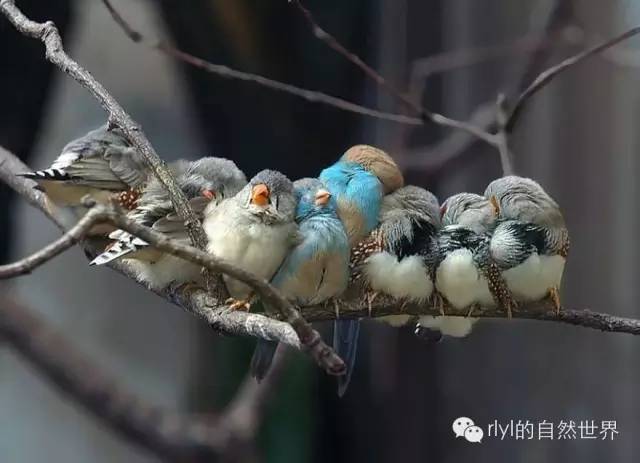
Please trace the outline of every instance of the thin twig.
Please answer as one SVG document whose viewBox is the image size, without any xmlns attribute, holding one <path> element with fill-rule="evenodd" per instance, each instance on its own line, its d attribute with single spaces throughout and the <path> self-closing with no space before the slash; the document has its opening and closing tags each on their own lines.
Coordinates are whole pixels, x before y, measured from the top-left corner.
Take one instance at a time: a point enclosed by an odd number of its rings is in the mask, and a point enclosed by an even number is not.
<svg viewBox="0 0 640 463">
<path fill-rule="evenodd" d="M 438 113 L 430 111 L 414 101 L 407 95 L 396 88 L 374 69 L 363 61 L 359 56 L 349 50 L 343 45 L 333 36 L 319 26 L 317 22 L 314 18 L 310 10 L 303 6 L 299 0 L 289 0 L 289 2 L 295 5 L 301 12 L 310 26 L 316 38 L 325 43 L 332 49 L 344 57 L 350 62 L 363 71 L 367 77 L 371 79 L 384 89 L 392 96 L 419 115 L 422 119 L 444 127 L 454 128 L 468 133 L 493 146 L 497 145 L 493 135 L 486 131 L 467 122 L 453 119 Z"/>
<path fill-rule="evenodd" d="M 519 96 L 511 110 L 504 127 L 506 132 L 510 133 L 513 129 L 527 103 L 532 96 L 543 88 L 557 76 L 564 71 L 588 58 L 598 54 L 640 33 L 640 26 L 636 26 L 615 37 L 581 52 L 566 59 L 557 65 L 550 68 L 539 74 L 536 78 Z"/>
<path fill-rule="evenodd" d="M 422 125 L 424 121 L 420 118 L 386 112 L 364 106 L 333 96 L 317 91 L 306 89 L 258 75 L 233 69 L 225 65 L 215 64 L 178 49 L 163 41 L 147 39 L 139 32 L 134 29 L 115 8 L 109 0 L 102 0 L 114 20 L 127 36 L 130 39 L 136 43 L 140 43 L 161 52 L 187 64 L 223 78 L 239 80 L 249 82 L 277 91 L 292 95 L 313 103 L 319 103 L 345 111 L 392 122 L 411 125 Z"/>
</svg>

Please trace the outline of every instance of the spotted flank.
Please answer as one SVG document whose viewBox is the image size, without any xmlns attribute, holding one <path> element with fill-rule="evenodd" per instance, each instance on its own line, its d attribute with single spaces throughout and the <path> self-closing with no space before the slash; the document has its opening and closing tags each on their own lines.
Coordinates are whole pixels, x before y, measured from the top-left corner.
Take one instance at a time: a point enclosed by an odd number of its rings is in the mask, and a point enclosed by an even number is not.
<svg viewBox="0 0 640 463">
<path fill-rule="evenodd" d="M 125 210 L 132 210 L 136 209 L 138 200 L 141 194 L 140 190 L 134 189 L 131 189 L 120 192 L 117 197 L 118 204 Z"/>
<path fill-rule="evenodd" d="M 67 181 L 72 178 L 64 170 L 56 168 L 49 168 L 49 169 L 37 171 L 29 173 L 23 173 L 17 175 L 26 178 L 36 180 Z"/>
<path fill-rule="evenodd" d="M 113 233 L 119 233 L 118 240 L 113 242 L 106 250 L 91 261 L 89 265 L 103 265 L 113 261 L 114 260 L 126 255 L 137 251 L 148 246 L 148 243 L 136 237 L 125 232 L 117 231 Z"/>
</svg>

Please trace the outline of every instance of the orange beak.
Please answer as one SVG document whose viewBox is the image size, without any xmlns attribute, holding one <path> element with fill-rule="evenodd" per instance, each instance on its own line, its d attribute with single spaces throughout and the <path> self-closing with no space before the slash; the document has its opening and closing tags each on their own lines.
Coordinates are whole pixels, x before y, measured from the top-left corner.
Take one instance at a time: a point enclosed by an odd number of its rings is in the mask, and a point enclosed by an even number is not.
<svg viewBox="0 0 640 463">
<path fill-rule="evenodd" d="M 490 202 L 494 209 L 494 213 L 495 217 L 498 217 L 500 214 L 500 207 L 499 203 L 495 195 L 490 197 Z"/>
<path fill-rule="evenodd" d="M 256 184 L 252 189 L 251 203 L 260 206 L 265 206 L 269 203 L 270 193 L 268 187 L 264 184 Z"/>
<path fill-rule="evenodd" d="M 326 205 L 329 201 L 331 197 L 331 195 L 328 191 L 324 189 L 321 189 L 316 193 L 315 198 L 315 204 L 318 206 L 322 206 Z"/>
<path fill-rule="evenodd" d="M 215 191 L 211 190 L 204 190 L 201 192 L 202 196 L 209 200 L 215 199 L 216 197 L 216 195 Z"/>
</svg>

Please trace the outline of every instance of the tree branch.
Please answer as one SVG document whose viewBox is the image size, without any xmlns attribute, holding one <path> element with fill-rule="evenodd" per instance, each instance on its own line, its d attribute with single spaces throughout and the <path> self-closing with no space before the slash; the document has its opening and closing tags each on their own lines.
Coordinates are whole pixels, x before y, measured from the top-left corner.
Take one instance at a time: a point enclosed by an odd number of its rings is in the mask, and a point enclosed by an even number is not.
<svg viewBox="0 0 640 463">
<path fill-rule="evenodd" d="M 26 17 L 16 6 L 14 0 L 0 0 L 0 10 L 20 33 L 42 41 L 46 49 L 46 58 L 90 92 L 100 103 L 103 108 L 108 112 L 110 124 L 118 126 L 143 157 L 153 173 L 168 191 L 170 198 L 179 217 L 184 220 L 193 245 L 203 250 L 206 246 L 206 238 L 197 218 L 189 205 L 187 200 L 166 165 L 159 157 L 139 126 L 99 82 L 86 70 L 68 56 L 64 50 L 59 32 L 53 22 L 37 23 Z"/>
<path fill-rule="evenodd" d="M 55 331 L 36 315 L 22 305 L 9 300 L 2 300 L 0 304 L 0 338 L 11 345 L 18 353 L 48 379 L 59 391 L 68 396 L 117 434 L 127 440 L 148 450 L 164 461 L 168 459 L 176 461 L 207 461 L 217 456 L 235 452 L 235 447 L 240 444 L 245 445 L 254 438 L 263 412 L 264 402 L 270 395 L 274 385 L 282 372 L 282 359 L 277 360 L 274 368 L 259 386 L 251 377 L 246 381 L 239 395 L 227 407 L 220 416 L 186 415 L 164 410 L 147 403 L 143 398 L 127 392 L 117 380 L 104 374 L 94 361 L 84 356 L 63 336 Z M 244 405 L 236 403 L 241 397 Z"/>
<path fill-rule="evenodd" d="M 341 375 L 346 366 L 330 347 L 323 342 L 319 333 L 310 326 L 293 306 L 273 287 L 266 281 L 250 273 L 216 258 L 212 255 L 191 246 L 169 239 L 161 233 L 141 225 L 130 219 L 113 206 L 95 205 L 84 218 L 57 240 L 43 249 L 17 262 L 0 267 L 0 278 L 7 278 L 26 273 L 56 256 L 77 242 L 95 225 L 101 223 L 108 223 L 143 239 L 156 248 L 162 251 L 195 263 L 217 273 L 224 273 L 249 285 L 266 302 L 277 310 L 292 328 L 293 334 L 281 326 L 275 326 L 273 330 L 277 335 L 267 333 L 263 336 L 257 335 L 259 329 L 265 331 L 265 326 L 273 321 L 266 317 L 250 322 L 249 317 L 239 320 L 254 327 L 248 334 L 272 340 L 277 336 L 284 336 L 287 343 L 308 352 L 330 375 Z M 211 308 L 211 296 L 198 301 L 197 305 L 185 304 L 186 307 L 192 307 L 191 311 L 206 318 L 210 323 L 224 327 L 224 320 L 231 315 L 225 306 L 214 300 L 215 309 Z M 0 179 L 11 178 L 10 186 L 16 187 L 16 191 L 28 191 L 21 182 L 32 182 L 14 175 L 18 173 L 5 169 L 0 171 Z M 0 163 L 20 168 L 23 173 L 24 164 L 11 160 L 13 155 L 3 148 L 0 152 Z M 40 193 L 34 197 L 33 205 L 41 209 L 47 204 L 46 195 Z M 237 319 L 233 324 L 234 332 L 239 331 Z M 204 316 L 212 311 L 217 313 Z"/>
<path fill-rule="evenodd" d="M 157 291 L 161 296 L 205 320 L 215 328 L 230 334 L 249 336 L 281 342 L 297 349 L 308 350 L 314 359 L 330 374 L 340 374 L 343 364 L 331 349 L 323 343 L 316 331 L 311 328 L 293 306 L 266 282 L 243 270 L 228 264 L 194 247 L 169 239 L 164 235 L 134 222 L 111 208 L 99 205 L 94 207 L 93 224 L 103 220 L 141 238 L 160 250 L 240 280 L 254 288 L 261 298 L 278 309 L 288 324 L 262 315 L 228 311 L 228 307 L 212 301 L 204 290 L 187 285 L 172 291 Z M 549 300 L 521 305 L 514 313 L 512 317 L 565 323 L 607 331 L 640 334 L 640 321 L 587 310 L 576 310 L 564 309 L 557 316 Z M 429 303 L 419 304 L 403 304 L 384 296 L 379 296 L 371 306 L 358 296 L 338 301 L 338 310 L 340 318 L 356 318 L 379 317 L 389 315 L 440 315 L 439 310 Z M 336 319 L 336 310 L 332 304 L 299 308 L 308 321 L 322 321 Z M 474 311 L 473 317 L 506 318 L 506 311 L 499 307 Z M 445 308 L 447 315 L 456 316 L 468 316 L 468 309 Z M 120 264 L 116 270 L 130 277 L 125 265 Z M 83 223 L 83 228 L 91 228 L 89 219 Z M 8 265 L 20 267 L 20 262 Z M 36 207 L 42 209 L 42 204 L 36 203 Z M 4 180 L 0 171 L 0 179 Z"/>
<path fill-rule="evenodd" d="M 396 88 L 374 69 L 363 61 L 359 56 L 349 50 L 343 45 L 333 36 L 320 27 L 313 16 L 310 10 L 303 6 L 299 0 L 289 0 L 289 2 L 296 6 L 310 26 L 315 37 L 326 44 L 335 51 L 364 72 L 366 76 L 371 79 L 384 89 L 392 96 L 419 115 L 421 119 L 445 127 L 457 129 L 468 133 L 489 144 L 495 146 L 496 142 L 494 136 L 485 130 L 470 123 L 453 119 L 438 113 L 432 112 L 414 101 L 407 95 Z"/>
<path fill-rule="evenodd" d="M 275 91 L 283 92 L 310 102 L 323 104 L 341 110 L 392 122 L 411 125 L 423 125 L 422 119 L 399 114 L 390 113 L 367 107 L 333 96 L 320 92 L 302 88 L 254 74 L 236 70 L 224 65 L 215 64 L 178 49 L 163 41 L 147 39 L 140 32 L 136 31 L 116 9 L 109 0 L 101 0 L 117 24 L 132 42 L 143 44 L 182 62 L 223 78 L 239 80 L 256 84 Z"/>
<path fill-rule="evenodd" d="M 531 97 L 543 88 L 558 75 L 569 68 L 626 40 L 640 33 L 640 26 L 637 26 L 615 37 L 581 52 L 566 59 L 557 65 L 550 68 L 539 74 L 536 78 L 519 96 L 511 110 L 507 119 L 504 125 L 504 129 L 508 134 L 512 131 L 520 116 L 525 106 Z"/>
</svg>

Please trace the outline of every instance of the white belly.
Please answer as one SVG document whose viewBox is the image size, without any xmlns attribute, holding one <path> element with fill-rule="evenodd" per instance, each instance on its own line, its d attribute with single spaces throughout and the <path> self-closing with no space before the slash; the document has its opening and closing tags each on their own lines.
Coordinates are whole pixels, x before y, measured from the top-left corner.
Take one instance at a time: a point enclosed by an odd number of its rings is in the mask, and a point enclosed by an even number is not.
<svg viewBox="0 0 640 463">
<path fill-rule="evenodd" d="M 151 262 L 135 259 L 122 259 L 136 273 L 139 280 L 146 283 L 149 287 L 159 290 L 165 288 L 171 283 L 178 284 L 191 282 L 202 283 L 203 280 L 200 266 L 171 255 L 163 255 L 155 262 Z"/>
<path fill-rule="evenodd" d="M 514 296 L 517 300 L 528 301 L 535 301 L 543 299 L 548 293 L 549 289 L 553 287 L 559 288 L 560 286 L 565 263 L 565 259 L 561 256 L 557 255 L 551 256 L 540 256 L 536 253 L 532 253 L 524 262 L 517 266 L 503 272 L 503 277 Z"/>
<path fill-rule="evenodd" d="M 459 249 L 449 254 L 439 266 L 436 272 L 436 287 L 441 294 L 446 298 L 453 307 L 460 309 L 468 307 L 472 304 L 476 303 L 486 307 L 494 307 L 495 303 L 489 289 L 487 281 L 479 272 L 475 264 L 470 250 L 466 249 Z"/>
<path fill-rule="evenodd" d="M 431 296 L 433 289 L 433 285 L 421 256 L 408 256 L 399 261 L 395 256 L 386 252 L 382 252 L 369 257 L 365 263 L 364 274 L 372 289 L 386 294 L 398 299 L 406 299 L 413 302 L 423 302 Z"/>
</svg>

